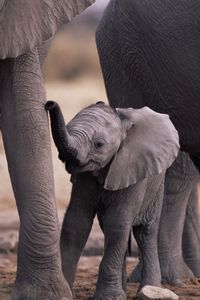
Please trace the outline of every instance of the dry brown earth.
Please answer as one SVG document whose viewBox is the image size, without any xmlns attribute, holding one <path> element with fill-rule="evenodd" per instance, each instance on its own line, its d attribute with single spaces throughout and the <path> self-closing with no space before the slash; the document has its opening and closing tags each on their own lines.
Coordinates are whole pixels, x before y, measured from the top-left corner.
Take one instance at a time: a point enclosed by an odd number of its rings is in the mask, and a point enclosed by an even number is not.
<svg viewBox="0 0 200 300">
<path fill-rule="evenodd" d="M 0 213 L 0 300 L 9 300 L 12 286 L 15 278 L 16 266 L 16 254 L 15 252 L 17 244 L 19 222 L 16 211 L 5 211 Z M 74 292 L 75 290 L 75 299 L 82 300 L 91 299 L 95 289 L 95 284 L 97 280 L 98 267 L 102 256 L 83 256 L 80 261 L 76 278 Z M 167 286 L 180 296 L 180 300 L 200 300 L 200 282 L 197 280 L 185 283 L 182 288 L 174 288 Z M 103 248 L 103 236 L 99 228 L 97 220 L 95 220 L 93 228 L 89 240 L 87 244 L 85 253 L 90 254 L 102 254 Z M 128 284 L 128 299 L 136 299 L 136 295 L 138 287 L 138 284 Z M 127 264 L 128 274 L 137 262 L 137 259 L 133 258 L 129 258 Z M 61 221 L 64 212 L 63 210 L 59 210 L 59 218 Z"/>
<path fill-rule="evenodd" d="M 82 257 L 80 261 L 76 278 L 75 286 L 74 290 L 75 296 L 74 300 L 87 300 L 92 299 L 93 294 L 95 289 L 95 285 L 97 278 L 98 267 L 101 257 L 98 256 L 94 257 Z M 0 300 L 9 300 L 11 291 L 15 277 L 16 265 L 16 256 L 13 254 L 5 254 L 0 256 Z M 166 286 L 171 289 L 180 296 L 180 300 L 200 300 L 200 284 L 197 280 L 193 282 L 186 282 L 182 288 L 174 288 Z M 138 288 L 138 284 L 128 284 L 128 291 L 127 289 L 128 300 L 136 299 L 136 293 Z M 136 264 L 137 260 L 132 258 L 128 260 L 128 270 L 130 271 L 133 267 Z"/>
</svg>

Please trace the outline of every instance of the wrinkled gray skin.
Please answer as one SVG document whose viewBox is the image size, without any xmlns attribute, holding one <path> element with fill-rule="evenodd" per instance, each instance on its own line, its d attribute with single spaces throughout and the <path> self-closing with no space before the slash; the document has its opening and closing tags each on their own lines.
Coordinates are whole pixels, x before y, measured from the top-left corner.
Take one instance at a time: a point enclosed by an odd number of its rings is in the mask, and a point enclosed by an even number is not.
<svg viewBox="0 0 200 300">
<path fill-rule="evenodd" d="M 66 23 L 92 3 L 92 0 L 62 0 L 58 3 L 54 1 L 29 0 L 25 1 L 15 0 L 2 0 L 0 4 L 0 102 L 1 126 L 7 161 L 20 219 L 20 227 L 16 281 L 12 295 L 12 300 L 67 300 L 72 298 L 70 289 L 62 274 L 59 250 L 59 234 L 58 221 L 55 203 L 54 186 L 50 142 L 47 116 L 44 106 L 46 97 L 41 70 L 41 66 L 48 50 L 49 44 L 48 40 L 53 36 L 62 24 Z"/>
<path fill-rule="evenodd" d="M 199 179 L 198 171 L 192 162 L 188 154 L 180 152 L 178 157 L 171 167 L 167 170 L 165 182 L 165 188 L 163 205 L 161 219 L 159 229 L 159 235 L 158 244 L 159 256 L 162 278 L 163 283 L 167 282 L 173 285 L 181 285 L 183 279 L 191 279 L 195 276 L 199 277 L 199 266 L 200 240 L 198 228 L 199 228 L 199 214 L 197 188 L 196 186 Z M 130 277 L 130 281 L 135 282 L 139 282 L 141 279 L 141 262 L 132 273 Z"/>
<path fill-rule="evenodd" d="M 181 149 L 189 153 L 181 155 L 173 166 L 167 172 L 165 188 L 164 208 L 162 214 L 159 238 L 160 261 L 163 280 L 173 284 L 180 284 L 182 278 L 189 278 L 194 275 L 200 277 L 200 229 L 197 211 L 191 209 L 198 206 L 197 189 L 197 184 L 199 176 L 190 158 L 190 156 L 199 170 L 200 168 L 200 102 L 196 99 L 200 99 L 200 58 L 199 54 L 200 44 L 199 32 L 200 20 L 199 16 L 200 4 L 198 0 L 185 1 L 172 0 L 166 1 L 144 0 L 111 0 L 98 27 L 96 37 L 98 50 L 107 93 L 109 102 L 112 107 L 128 107 L 139 108 L 147 106 L 158 112 L 169 114 L 172 121 L 179 133 Z M 131 276 L 132 280 L 138 280 L 139 266 Z M 193 273 L 188 269 L 185 263 L 192 269 Z M 182 235 L 183 231 L 183 243 L 182 247 Z"/>
<path fill-rule="evenodd" d="M 119 109 L 115 111 L 101 102 L 84 109 L 79 113 L 65 126 L 61 111 L 55 102 L 48 101 L 45 108 L 50 111 L 52 131 L 55 143 L 59 152 L 59 157 L 65 164 L 67 171 L 72 174 L 73 189 L 69 206 L 64 219 L 61 235 L 61 248 L 63 272 L 72 289 L 78 261 L 89 235 L 95 214 L 97 214 L 100 224 L 105 236 L 105 246 L 104 255 L 100 265 L 98 280 L 96 288 L 95 299 L 126 299 L 126 288 L 125 259 L 129 235 L 132 228 L 141 252 L 141 258 L 143 266 L 140 287 L 147 285 L 161 286 L 161 278 L 157 248 L 157 234 L 162 205 L 165 171 L 172 163 L 178 154 L 179 146 L 177 133 L 167 115 L 158 114 L 146 107 L 138 110 L 130 109 Z"/>
</svg>

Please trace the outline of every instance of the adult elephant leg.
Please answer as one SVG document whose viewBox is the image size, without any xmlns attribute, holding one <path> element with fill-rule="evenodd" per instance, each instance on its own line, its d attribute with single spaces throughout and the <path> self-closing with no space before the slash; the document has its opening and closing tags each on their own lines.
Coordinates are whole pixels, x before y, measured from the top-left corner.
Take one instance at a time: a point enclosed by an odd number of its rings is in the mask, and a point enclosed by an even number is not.
<svg viewBox="0 0 200 300">
<path fill-rule="evenodd" d="M 186 211 L 186 215 L 185 220 L 183 235 L 182 247 L 184 260 L 193 272 L 196 277 L 200 277 L 200 222 L 198 196 L 198 186 L 195 186 L 191 192 Z"/>
<path fill-rule="evenodd" d="M 62 274 L 60 261 L 59 246 L 59 232 L 55 201 L 53 175 L 50 142 L 47 115 L 44 108 L 45 98 L 45 94 L 39 60 L 38 51 L 34 50 L 23 55 L 15 59 L 9 59 L 0 62 L 1 68 L 5 74 L 3 83 L 1 104 L 2 116 L 2 131 L 10 175 L 18 209 L 20 220 L 20 227 L 18 251 L 17 271 L 16 280 L 12 296 L 12 300 L 43 300 L 47 299 L 52 300 L 71 299 L 71 293 L 69 287 Z"/>
<path fill-rule="evenodd" d="M 159 256 L 162 278 L 162 282 L 167 282 L 173 285 L 179 285 L 182 283 L 182 279 L 188 279 L 194 277 L 192 272 L 184 261 L 182 253 L 182 237 L 185 218 L 188 201 L 192 190 L 197 181 L 198 173 L 188 154 L 180 152 L 176 160 L 168 170 L 166 175 L 164 199 L 159 232 L 158 246 L 159 252 Z"/>
<path fill-rule="evenodd" d="M 62 262 L 62 267 L 64 275 L 72 290 L 76 271 L 77 264 L 90 233 L 96 211 L 97 201 L 97 183 L 93 176 L 86 173 L 75 176 L 77 177 L 73 185 L 72 193 L 70 203 L 66 212 L 63 223 L 61 233 L 61 241 L 60 239 Z"/>
</svg>

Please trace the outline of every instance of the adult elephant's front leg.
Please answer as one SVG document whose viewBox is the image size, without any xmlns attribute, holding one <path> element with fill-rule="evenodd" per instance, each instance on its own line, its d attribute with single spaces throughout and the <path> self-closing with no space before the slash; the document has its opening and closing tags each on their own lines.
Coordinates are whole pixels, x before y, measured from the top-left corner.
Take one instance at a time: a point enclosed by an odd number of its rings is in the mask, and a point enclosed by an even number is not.
<svg viewBox="0 0 200 300">
<path fill-rule="evenodd" d="M 16 280 L 12 296 L 12 300 L 20 300 L 24 299 L 29 300 L 52 300 L 71 299 L 71 293 L 61 271 L 59 249 L 59 238 L 58 221 L 56 211 L 50 142 L 47 116 L 44 108 L 45 96 L 37 49 L 33 51 L 25 54 L 19 58 L 1 61 L 1 68 L 5 73 L 5 78 L 3 82 L 2 94 L 2 131 L 10 175 L 20 217 L 20 227 L 17 270 Z"/>
</svg>

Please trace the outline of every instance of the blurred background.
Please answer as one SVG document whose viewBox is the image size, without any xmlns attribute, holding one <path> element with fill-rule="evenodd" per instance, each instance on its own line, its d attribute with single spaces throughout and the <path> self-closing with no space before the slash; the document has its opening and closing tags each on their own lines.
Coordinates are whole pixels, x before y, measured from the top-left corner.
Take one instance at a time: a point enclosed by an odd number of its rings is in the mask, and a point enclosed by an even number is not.
<svg viewBox="0 0 200 300">
<path fill-rule="evenodd" d="M 95 42 L 95 31 L 104 9 L 109 0 L 95 0 L 98 1 L 80 15 L 75 18 L 71 23 L 63 27 L 53 41 L 47 58 L 44 66 L 43 71 L 47 94 L 47 99 L 57 101 L 60 105 L 63 111 L 65 117 L 66 123 L 82 108 L 99 100 L 106 101 L 106 94 L 100 68 Z M 68 175 L 64 169 L 64 165 L 57 159 L 57 151 L 52 141 L 53 162 L 54 166 L 55 185 L 57 205 L 61 209 L 65 207 L 69 201 L 71 186 Z M 15 209 L 15 203 L 8 174 L 6 160 L 2 140 L 0 135 L 0 211 L 10 210 Z"/>
</svg>

